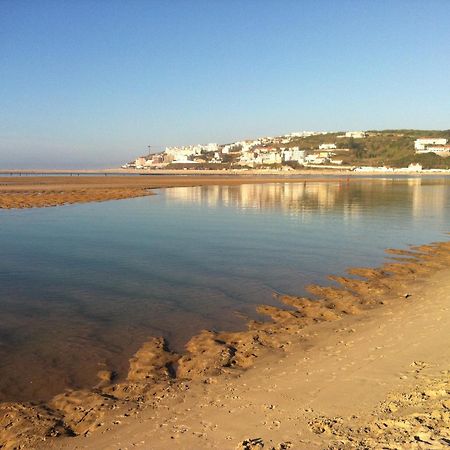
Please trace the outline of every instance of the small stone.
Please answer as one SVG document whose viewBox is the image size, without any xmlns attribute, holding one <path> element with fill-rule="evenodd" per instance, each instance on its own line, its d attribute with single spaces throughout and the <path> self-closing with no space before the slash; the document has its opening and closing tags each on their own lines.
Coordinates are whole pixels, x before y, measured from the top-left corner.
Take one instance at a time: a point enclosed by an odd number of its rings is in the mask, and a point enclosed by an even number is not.
<svg viewBox="0 0 450 450">
<path fill-rule="evenodd" d="M 104 370 L 99 370 L 101 371 L 97 372 L 97 377 L 102 381 L 107 382 L 111 382 L 111 381 L 113 377 L 113 373 L 112 371 Z"/>
<path fill-rule="evenodd" d="M 390 412 L 394 412 L 398 410 L 397 404 L 396 406 L 395 403 L 392 402 L 387 405 L 387 410 Z"/>
<path fill-rule="evenodd" d="M 432 444 L 430 441 L 430 435 L 426 433 L 417 433 L 414 435 L 414 439 L 417 441 L 429 444 L 431 445 Z"/>
<path fill-rule="evenodd" d="M 254 438 L 245 440 L 241 443 L 240 443 L 236 450 L 255 450 L 262 449 L 264 446 L 264 442 L 262 438 Z"/>
</svg>

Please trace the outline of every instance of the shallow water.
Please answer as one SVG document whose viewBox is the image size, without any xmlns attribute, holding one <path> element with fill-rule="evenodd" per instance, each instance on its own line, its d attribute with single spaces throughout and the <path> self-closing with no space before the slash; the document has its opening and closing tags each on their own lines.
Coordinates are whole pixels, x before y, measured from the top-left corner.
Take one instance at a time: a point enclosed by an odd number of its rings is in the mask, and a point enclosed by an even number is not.
<svg viewBox="0 0 450 450">
<path fill-rule="evenodd" d="M 67 387 L 89 386 L 95 383 L 95 374 L 100 368 L 111 367 L 121 375 L 126 373 L 128 359 L 150 335 L 164 335 L 168 340 L 170 347 L 180 351 L 191 335 L 202 329 L 238 329 L 244 327 L 245 317 L 256 317 L 255 304 L 274 303 L 273 292 L 302 295 L 308 283 L 326 283 L 328 274 L 342 274 L 349 266 L 375 266 L 387 259 L 383 249 L 448 239 L 450 218 L 450 180 L 437 178 L 415 178 L 292 183 L 160 189 L 155 196 L 125 200 L 40 209 L 0 211 L 0 400 L 43 400 Z"/>
</svg>

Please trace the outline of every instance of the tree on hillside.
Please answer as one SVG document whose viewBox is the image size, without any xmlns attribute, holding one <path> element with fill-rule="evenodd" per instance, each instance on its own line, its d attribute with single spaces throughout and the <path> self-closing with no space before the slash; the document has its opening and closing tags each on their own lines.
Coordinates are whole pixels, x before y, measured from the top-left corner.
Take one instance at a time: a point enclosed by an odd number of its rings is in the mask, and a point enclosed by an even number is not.
<svg viewBox="0 0 450 450">
<path fill-rule="evenodd" d="M 349 140 L 348 144 L 348 148 L 354 152 L 356 158 L 358 159 L 362 159 L 364 157 L 365 149 L 361 142 L 356 142 L 354 138 L 352 136 Z"/>
</svg>

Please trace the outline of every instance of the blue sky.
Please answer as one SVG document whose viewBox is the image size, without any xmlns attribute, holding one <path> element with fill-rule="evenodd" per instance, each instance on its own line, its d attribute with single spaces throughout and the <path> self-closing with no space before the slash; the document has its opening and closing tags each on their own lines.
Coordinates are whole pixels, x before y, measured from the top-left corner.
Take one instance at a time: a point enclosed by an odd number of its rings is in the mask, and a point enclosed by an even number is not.
<svg viewBox="0 0 450 450">
<path fill-rule="evenodd" d="M 152 144 L 156 150 L 167 145 L 214 142 L 224 143 L 239 139 L 302 130 L 378 129 L 395 128 L 450 129 L 450 1 L 446 0 L 356 0 L 352 1 L 226 0 L 117 1 L 111 0 L 34 1 L 0 0 L 0 168 L 110 167 L 134 158 Z"/>
</svg>

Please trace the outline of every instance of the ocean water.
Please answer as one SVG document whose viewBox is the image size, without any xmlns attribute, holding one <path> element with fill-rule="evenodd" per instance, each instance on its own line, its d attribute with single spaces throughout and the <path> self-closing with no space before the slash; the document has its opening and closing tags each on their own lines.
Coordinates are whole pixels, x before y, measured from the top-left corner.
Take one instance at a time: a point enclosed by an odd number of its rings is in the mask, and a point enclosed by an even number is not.
<svg viewBox="0 0 450 450">
<path fill-rule="evenodd" d="M 260 318 L 254 310 L 259 303 L 277 304 L 273 292 L 301 295 L 309 283 L 327 283 L 328 274 L 343 274 L 348 267 L 378 265 L 389 258 L 383 250 L 390 247 L 399 248 L 448 239 L 450 228 L 450 180 L 443 178 L 386 178 L 343 181 L 260 184 L 174 188 L 156 191 L 154 196 L 126 200 L 27 210 L 0 210 L 0 401 L 35 400 L 46 399 L 68 387 L 77 388 L 95 385 L 97 371 L 104 368 L 114 369 L 121 377 L 126 374 L 128 359 L 149 336 L 164 336 L 171 348 L 180 351 L 189 337 L 202 329 L 231 330 L 244 328 L 246 317 Z"/>
</svg>

